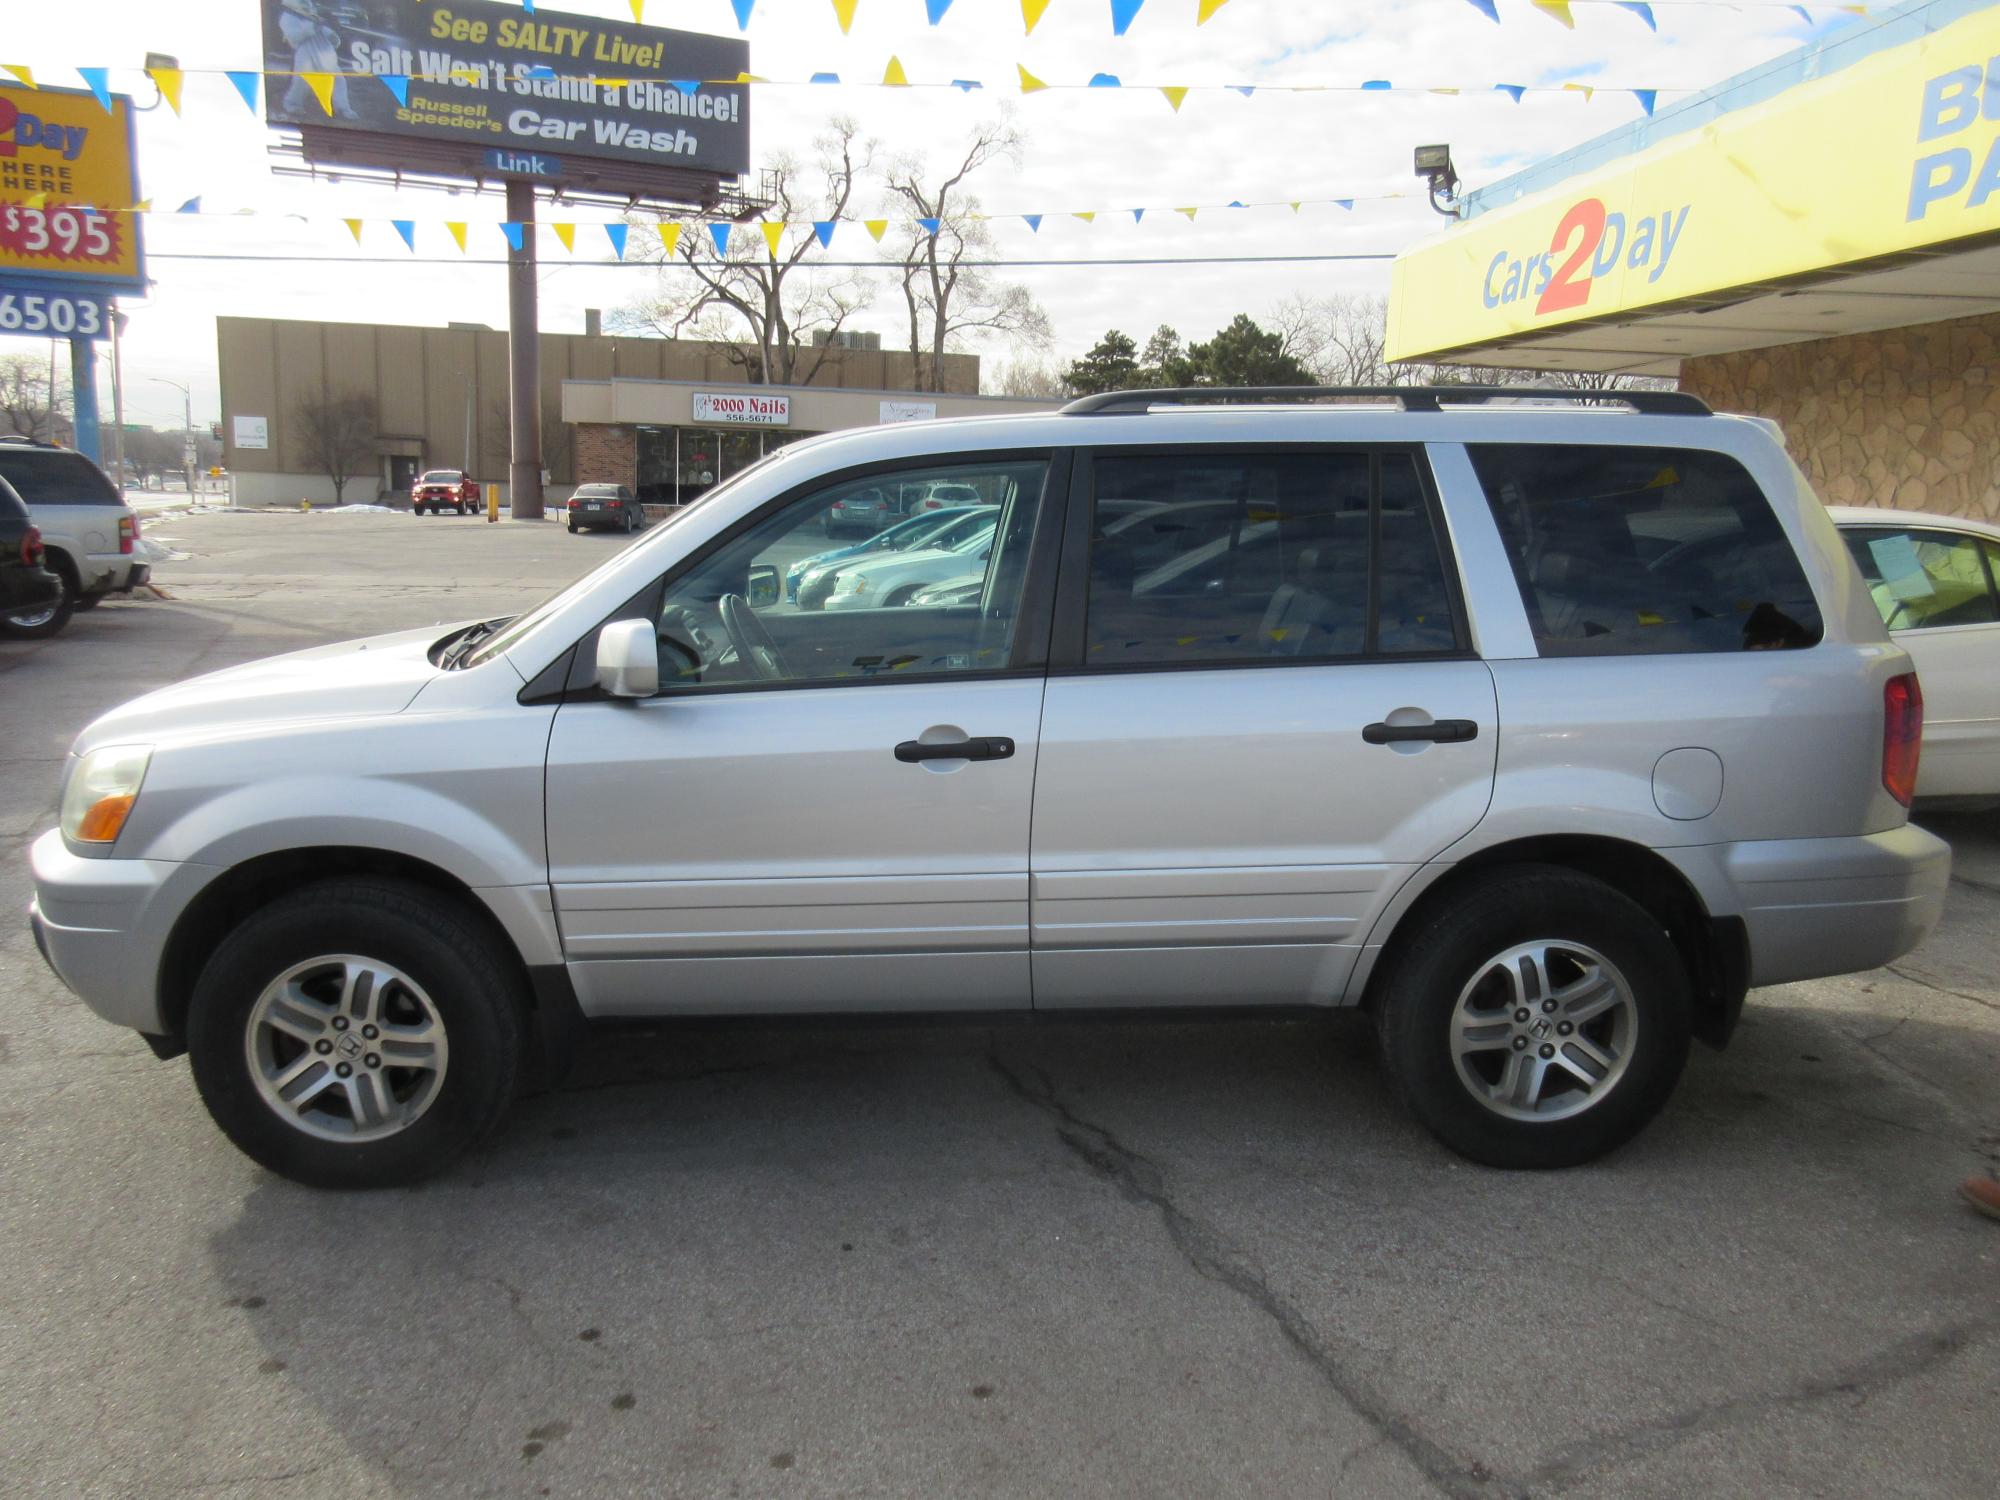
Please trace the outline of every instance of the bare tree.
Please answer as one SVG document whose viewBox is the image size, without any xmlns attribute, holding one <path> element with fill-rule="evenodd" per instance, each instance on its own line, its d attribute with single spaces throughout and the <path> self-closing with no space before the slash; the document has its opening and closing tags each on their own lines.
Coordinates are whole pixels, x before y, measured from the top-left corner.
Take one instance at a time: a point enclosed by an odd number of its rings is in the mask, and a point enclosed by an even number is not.
<svg viewBox="0 0 2000 1500">
<path fill-rule="evenodd" d="M 293 409 L 294 440 L 301 458 L 332 481 L 336 504 L 345 504 L 344 485 L 373 467 L 376 459 L 376 408 L 373 396 L 357 390 L 336 394 L 310 394 L 300 397 Z"/>
<path fill-rule="evenodd" d="M 991 381 L 981 382 L 988 386 L 989 393 L 1022 398 L 1065 398 L 1069 393 L 1061 368 L 1047 362 L 1020 357 L 1009 363 L 996 366 Z"/>
<path fill-rule="evenodd" d="M 760 234 L 733 233 L 727 250 L 718 252 L 704 224 L 682 233 L 657 295 L 620 312 L 616 320 L 623 327 L 649 329 L 671 339 L 688 334 L 721 343 L 753 383 L 810 385 L 831 357 L 837 361 L 842 351 L 830 340 L 814 347 L 803 335 L 819 330 L 836 332 L 872 299 L 872 287 L 860 274 L 834 277 L 802 264 L 817 244 L 814 234 L 797 234 L 790 249 L 772 249 Z M 859 138 L 859 125 L 851 118 L 836 118 L 816 141 L 810 163 L 786 153 L 773 159 L 765 171 L 772 220 L 791 224 L 844 219 L 858 184 L 872 170 L 876 144 Z M 748 344 L 731 336 L 734 324 L 747 326 Z"/>
<path fill-rule="evenodd" d="M 54 441 L 64 436 L 69 427 L 70 394 L 67 383 L 59 373 L 52 393 L 49 361 L 37 355 L 13 354 L 0 358 L 0 423 L 4 423 L 6 433 L 41 441 Z"/>
<path fill-rule="evenodd" d="M 942 355 L 963 339 L 999 335 L 1040 351 L 1051 342 L 1049 320 L 1024 285 L 996 283 L 976 262 L 991 250 L 993 242 L 988 224 L 977 216 L 978 201 L 966 188 L 968 178 L 996 159 L 1019 160 L 1023 138 L 1007 118 L 977 127 L 961 158 L 946 176 L 931 186 L 929 164 L 914 154 L 892 164 L 887 173 L 890 203 L 910 217 L 894 259 L 909 319 L 909 340 L 917 389 L 942 389 Z"/>
<path fill-rule="evenodd" d="M 552 483 L 565 484 L 574 481 L 574 427 L 562 420 L 559 409 L 553 404 L 543 403 L 541 424 L 541 452 Z M 509 462 L 511 409 L 508 399 L 503 396 L 490 401 L 482 415 L 480 451 L 480 463 L 487 472 L 506 472 Z"/>
</svg>

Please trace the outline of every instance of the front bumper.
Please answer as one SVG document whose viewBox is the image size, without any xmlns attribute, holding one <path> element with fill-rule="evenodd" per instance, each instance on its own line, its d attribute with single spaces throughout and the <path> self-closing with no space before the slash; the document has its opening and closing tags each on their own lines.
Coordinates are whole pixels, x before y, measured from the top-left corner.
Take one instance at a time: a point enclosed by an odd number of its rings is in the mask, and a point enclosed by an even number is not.
<svg viewBox="0 0 2000 1500">
<path fill-rule="evenodd" d="M 1950 846 L 1920 827 L 1909 825 L 1869 836 L 1747 842 L 1725 846 L 1724 876 L 1740 897 L 1749 939 L 1753 987 L 1869 970 L 1887 964 L 1921 944 L 1940 920 L 1949 882 Z"/>
<path fill-rule="evenodd" d="M 193 895 L 218 872 L 206 866 L 149 860 L 81 857 L 69 852 L 58 830 L 51 830 L 31 845 L 30 862 L 36 895 L 28 913 L 39 951 L 63 983 L 105 1020 L 155 1035 L 166 1030 L 159 1012 L 158 978 L 161 957 L 174 923 Z"/>
</svg>

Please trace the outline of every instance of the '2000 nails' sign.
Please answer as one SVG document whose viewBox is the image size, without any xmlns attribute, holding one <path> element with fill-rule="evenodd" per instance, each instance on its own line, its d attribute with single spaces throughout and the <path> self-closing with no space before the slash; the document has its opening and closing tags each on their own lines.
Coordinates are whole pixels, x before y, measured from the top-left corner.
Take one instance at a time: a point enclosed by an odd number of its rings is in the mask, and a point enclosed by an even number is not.
<svg viewBox="0 0 2000 1500">
<path fill-rule="evenodd" d="M 1572 205 L 1559 221 L 1546 251 L 1516 259 L 1507 249 L 1496 253 L 1488 267 L 1481 290 L 1484 304 L 1489 310 L 1533 297 L 1536 316 L 1586 306 L 1595 281 L 1622 265 L 1629 271 L 1646 271 L 1648 282 L 1657 282 L 1666 270 L 1687 224 L 1691 204 L 1642 217 L 1629 227 L 1624 212 L 1608 212 L 1602 200 L 1591 196 Z"/>
</svg>

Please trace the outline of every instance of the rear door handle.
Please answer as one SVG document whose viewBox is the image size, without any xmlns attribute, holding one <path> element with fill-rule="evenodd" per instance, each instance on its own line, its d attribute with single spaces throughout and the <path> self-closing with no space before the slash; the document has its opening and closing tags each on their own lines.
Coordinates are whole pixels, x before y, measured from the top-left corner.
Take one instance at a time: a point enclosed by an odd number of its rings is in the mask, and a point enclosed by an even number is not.
<svg viewBox="0 0 2000 1500">
<path fill-rule="evenodd" d="M 1453 743 L 1476 740 L 1478 727 L 1475 721 L 1462 719 L 1444 719 L 1427 724 L 1391 725 L 1381 721 L 1369 724 L 1362 729 L 1362 738 L 1369 744 L 1389 744 L 1401 742 L 1424 741 Z"/>
<path fill-rule="evenodd" d="M 911 740 L 898 743 L 894 749 L 895 759 L 905 763 L 915 763 L 928 760 L 955 759 L 987 761 L 1011 758 L 1015 752 L 1015 740 L 1002 736 L 972 737 L 959 742 L 927 743 Z"/>
</svg>

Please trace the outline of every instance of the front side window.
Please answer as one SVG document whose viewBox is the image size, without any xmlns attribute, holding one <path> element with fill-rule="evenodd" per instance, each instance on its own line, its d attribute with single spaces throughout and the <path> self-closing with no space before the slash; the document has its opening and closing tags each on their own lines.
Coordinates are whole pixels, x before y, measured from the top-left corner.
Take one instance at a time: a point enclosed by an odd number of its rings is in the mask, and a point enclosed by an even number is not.
<svg viewBox="0 0 2000 1500">
<path fill-rule="evenodd" d="M 750 685 L 917 678 L 1004 669 L 1012 658 L 1026 578 L 1030 542 L 1040 512 L 1049 463 L 1041 457 L 927 466 L 924 470 L 816 485 L 728 541 L 666 587 L 657 626 L 663 692 L 683 692 Z M 858 499 L 881 501 L 937 480 L 970 489 L 981 501 L 914 545 L 883 547 L 828 537 L 828 515 L 847 515 Z M 949 585 L 949 603 L 919 598 Z"/>
<path fill-rule="evenodd" d="M 1796 555 L 1759 487 L 1739 462 L 1725 455 L 1699 450 L 1568 444 L 1472 444 L 1467 447 L 1508 550 L 1542 656 L 1667 654 L 1809 647 L 1822 636 L 1821 614 Z"/>
<path fill-rule="evenodd" d="M 1458 645 L 1439 547 L 1414 460 L 1408 453 L 1356 451 L 1240 454 L 1200 452 L 1099 458 L 1094 466 L 1092 540 L 1086 625 L 1088 667 L 1230 664 L 1448 652 Z"/>
<path fill-rule="evenodd" d="M 2000 614 L 1980 539 L 1962 534 L 1919 528 L 1869 526 L 1843 530 L 1843 535 L 1887 627 L 1893 631 L 1994 623 Z M 1984 544 L 1990 554 L 2000 550 L 1991 542 Z"/>
</svg>

